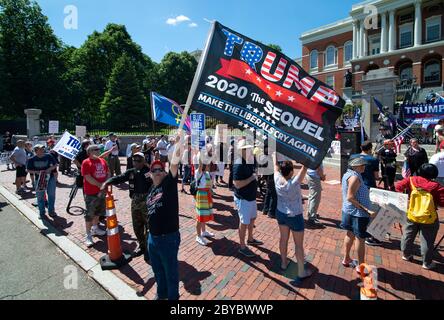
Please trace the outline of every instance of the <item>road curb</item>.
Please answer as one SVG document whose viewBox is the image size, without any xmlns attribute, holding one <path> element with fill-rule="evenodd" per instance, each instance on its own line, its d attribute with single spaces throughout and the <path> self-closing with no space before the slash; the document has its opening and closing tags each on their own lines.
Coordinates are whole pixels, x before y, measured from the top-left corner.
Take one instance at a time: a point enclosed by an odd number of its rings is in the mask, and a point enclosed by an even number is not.
<svg viewBox="0 0 444 320">
<path fill-rule="evenodd" d="M 146 300 L 146 298 L 138 295 L 135 290 L 112 272 L 101 270 L 100 264 L 79 246 L 62 234 L 54 227 L 50 223 L 46 223 L 38 218 L 38 213 L 32 209 L 3 186 L 0 185 L 0 194 L 15 208 L 41 231 L 41 234 L 45 236 L 49 239 L 62 251 L 69 257 L 105 290 L 117 300 Z"/>
</svg>

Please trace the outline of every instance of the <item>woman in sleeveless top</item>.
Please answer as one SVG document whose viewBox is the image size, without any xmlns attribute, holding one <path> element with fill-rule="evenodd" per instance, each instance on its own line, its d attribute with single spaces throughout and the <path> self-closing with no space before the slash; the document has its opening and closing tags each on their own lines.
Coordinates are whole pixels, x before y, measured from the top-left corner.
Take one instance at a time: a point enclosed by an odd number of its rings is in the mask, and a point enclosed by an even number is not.
<svg viewBox="0 0 444 320">
<path fill-rule="evenodd" d="M 197 233 L 196 240 L 200 245 L 206 246 L 208 243 L 207 237 L 214 237 L 214 234 L 206 231 L 206 223 L 214 220 L 213 211 L 212 186 L 212 181 L 210 173 L 210 165 L 203 164 L 201 159 L 199 159 L 199 164 L 198 168 L 195 172 L 195 179 L 197 188 L 197 192 L 195 197 L 196 215 L 196 229 Z"/>
<path fill-rule="evenodd" d="M 348 232 L 345 237 L 343 250 L 344 256 L 342 263 L 345 267 L 356 267 L 356 271 L 359 272 L 358 266 L 364 262 L 365 256 L 365 239 L 368 237 L 367 228 L 371 218 L 376 214 L 369 209 L 371 204 L 369 194 L 369 190 L 365 184 L 361 175 L 365 170 L 366 161 L 361 157 L 350 160 L 349 164 L 349 168 L 342 179 L 342 196 L 343 200 L 342 211 L 342 220 L 341 227 Z M 351 259 L 350 252 L 356 238 L 355 248 L 358 254 L 358 261 Z"/>
</svg>

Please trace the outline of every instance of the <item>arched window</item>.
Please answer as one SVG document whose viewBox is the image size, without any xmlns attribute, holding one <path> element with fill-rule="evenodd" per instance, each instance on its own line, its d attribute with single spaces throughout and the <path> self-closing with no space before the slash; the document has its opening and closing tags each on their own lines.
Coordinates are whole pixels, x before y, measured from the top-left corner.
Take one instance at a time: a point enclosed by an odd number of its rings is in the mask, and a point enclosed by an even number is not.
<svg viewBox="0 0 444 320">
<path fill-rule="evenodd" d="M 353 42 L 351 41 L 349 41 L 344 44 L 344 62 L 346 63 L 350 62 L 353 58 Z"/>
<path fill-rule="evenodd" d="M 440 61 L 436 60 L 430 60 L 425 64 L 424 69 L 424 83 L 440 82 L 441 78 L 441 65 Z"/>
<path fill-rule="evenodd" d="M 399 68 L 399 77 L 401 81 L 407 80 L 411 80 L 413 77 L 413 71 L 412 64 L 410 63 L 403 63 Z"/>
<path fill-rule="evenodd" d="M 326 50 L 325 58 L 326 56 L 325 62 L 325 66 L 332 66 L 337 64 L 337 51 L 335 47 L 333 46 L 329 46 Z"/>
<path fill-rule="evenodd" d="M 317 50 L 313 50 L 310 54 L 310 69 L 317 69 L 318 67 L 318 52 Z"/>
</svg>

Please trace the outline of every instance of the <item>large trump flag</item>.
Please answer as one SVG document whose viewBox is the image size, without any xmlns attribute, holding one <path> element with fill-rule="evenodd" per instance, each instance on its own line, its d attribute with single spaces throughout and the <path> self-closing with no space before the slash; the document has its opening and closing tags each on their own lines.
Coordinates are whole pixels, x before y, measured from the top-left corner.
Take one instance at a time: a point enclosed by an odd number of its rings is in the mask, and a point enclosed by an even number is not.
<svg viewBox="0 0 444 320">
<path fill-rule="evenodd" d="M 279 52 L 215 22 L 211 31 L 194 79 L 187 103 L 194 110 L 211 115 L 235 127 L 248 130 L 261 139 L 272 139 L 276 141 L 277 151 L 313 169 L 320 165 L 329 149 L 334 138 L 334 124 L 342 112 L 345 101 L 330 87 L 307 74 L 298 64 Z"/>
</svg>

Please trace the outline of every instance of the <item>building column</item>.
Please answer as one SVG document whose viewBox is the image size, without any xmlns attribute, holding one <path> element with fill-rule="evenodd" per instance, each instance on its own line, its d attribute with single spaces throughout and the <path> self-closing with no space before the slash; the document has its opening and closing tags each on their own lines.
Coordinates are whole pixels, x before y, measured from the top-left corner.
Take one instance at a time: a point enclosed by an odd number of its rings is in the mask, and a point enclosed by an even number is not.
<svg viewBox="0 0 444 320">
<path fill-rule="evenodd" d="M 369 54 L 368 50 L 369 46 L 368 39 L 368 33 L 366 28 L 363 28 L 363 35 L 362 39 L 363 43 L 362 48 L 363 46 L 363 57 L 367 57 Z"/>
<path fill-rule="evenodd" d="M 396 33 L 395 16 L 395 12 L 393 9 L 389 14 L 389 34 L 388 41 L 389 39 L 388 51 L 391 52 L 395 50 L 396 46 Z"/>
<path fill-rule="evenodd" d="M 414 36 L 414 46 L 416 47 L 422 45 L 422 10 L 421 1 L 419 0 L 415 2 L 415 17 Z"/>
<path fill-rule="evenodd" d="M 358 40 L 357 42 L 358 36 L 357 22 L 355 19 L 353 22 L 353 59 L 356 59 L 358 56 L 357 52 L 357 48 Z"/>
<path fill-rule="evenodd" d="M 358 41 L 358 56 L 359 58 L 363 57 L 364 50 L 363 49 L 363 41 L 364 29 L 364 25 L 362 21 L 360 21 L 359 24 Z"/>
<path fill-rule="evenodd" d="M 381 53 L 386 53 L 387 51 L 387 16 L 386 12 L 385 12 L 381 14 Z"/>
</svg>

